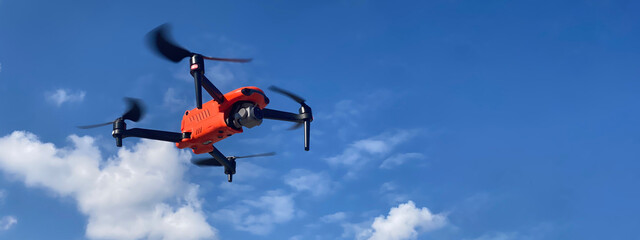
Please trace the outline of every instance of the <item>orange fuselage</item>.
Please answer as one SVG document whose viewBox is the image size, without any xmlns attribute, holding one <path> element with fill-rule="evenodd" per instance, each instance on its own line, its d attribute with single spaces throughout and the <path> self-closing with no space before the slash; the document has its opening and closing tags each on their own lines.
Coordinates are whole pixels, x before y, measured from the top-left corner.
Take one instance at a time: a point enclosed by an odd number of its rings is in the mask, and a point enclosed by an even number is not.
<svg viewBox="0 0 640 240">
<path fill-rule="evenodd" d="M 265 108 L 267 104 L 263 95 L 258 93 L 254 93 L 248 96 L 242 93 L 242 89 L 246 88 L 256 90 L 265 93 L 257 87 L 244 87 L 232 91 L 224 95 L 227 100 L 220 104 L 213 100 L 207 102 L 202 105 L 202 109 L 195 108 L 191 110 L 186 111 L 183 117 L 181 125 L 181 132 L 191 132 L 191 137 L 175 144 L 179 149 L 191 148 L 195 154 L 207 153 L 213 151 L 213 144 L 234 134 L 243 132 L 242 128 L 235 128 L 228 126 L 226 119 L 230 118 L 232 107 L 239 102 L 251 102 L 257 105 L 261 109 Z"/>
</svg>

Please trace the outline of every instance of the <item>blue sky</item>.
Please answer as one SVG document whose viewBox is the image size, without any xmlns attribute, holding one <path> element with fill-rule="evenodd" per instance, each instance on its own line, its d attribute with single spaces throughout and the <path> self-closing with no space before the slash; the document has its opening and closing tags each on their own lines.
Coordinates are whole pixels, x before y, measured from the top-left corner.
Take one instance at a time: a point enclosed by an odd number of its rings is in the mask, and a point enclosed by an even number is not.
<svg viewBox="0 0 640 240">
<path fill-rule="evenodd" d="M 632 1 L 329 1 L 313 2 L 291 1 L 119 1 L 103 2 L 0 0 L 0 145 L 0 239 L 464 239 L 473 240 L 538 239 L 637 239 L 639 224 L 640 116 L 638 112 L 640 77 L 640 4 Z M 224 93 L 243 86 L 279 86 L 305 97 L 313 110 L 311 152 L 303 152 L 302 131 L 286 131 L 290 124 L 270 121 L 216 144 L 227 156 L 275 151 L 276 157 L 241 160 L 233 183 L 227 183 L 221 169 L 198 168 L 187 164 L 192 154 L 164 143 L 126 139 L 123 149 L 116 148 L 108 127 L 81 131 L 74 126 L 114 120 L 124 109 L 123 97 L 141 98 L 147 105 L 147 117 L 132 126 L 179 132 L 182 112 L 195 106 L 186 60 L 177 64 L 159 58 L 145 45 L 144 34 L 162 23 L 171 23 L 173 39 L 190 50 L 218 57 L 251 57 L 255 61 L 245 64 L 207 62 L 207 75 Z M 272 108 L 296 112 L 296 103 L 267 90 Z"/>
</svg>

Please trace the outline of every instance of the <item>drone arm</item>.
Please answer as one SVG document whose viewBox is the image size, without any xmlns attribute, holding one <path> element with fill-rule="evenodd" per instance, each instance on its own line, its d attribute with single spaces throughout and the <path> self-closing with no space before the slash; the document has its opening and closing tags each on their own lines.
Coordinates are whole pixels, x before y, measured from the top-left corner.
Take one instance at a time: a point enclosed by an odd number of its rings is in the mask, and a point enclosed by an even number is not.
<svg viewBox="0 0 640 240">
<path fill-rule="evenodd" d="M 310 122 L 308 121 L 304 121 L 304 147 L 305 151 L 309 151 L 310 147 Z"/>
<path fill-rule="evenodd" d="M 300 110 L 300 114 L 297 114 L 276 110 L 266 108 L 262 109 L 263 118 L 267 119 L 271 119 L 285 121 L 295 122 L 304 124 L 304 145 L 305 151 L 309 151 L 310 131 L 310 123 L 313 119 L 309 106 L 303 105 Z"/>
<path fill-rule="evenodd" d="M 198 109 L 201 109 L 202 107 L 202 79 L 204 75 L 203 73 L 197 72 L 192 72 L 192 75 L 194 79 L 195 93 L 196 105 Z"/>
<path fill-rule="evenodd" d="M 220 104 L 227 100 L 222 93 L 208 80 L 204 74 L 204 63 L 203 56 L 196 54 L 191 57 L 190 62 L 190 72 L 194 79 L 195 88 L 196 94 L 196 104 L 198 109 L 202 109 L 202 88 L 204 87 L 207 92 L 211 95 L 214 100 Z"/>
<path fill-rule="evenodd" d="M 263 109 L 262 110 L 263 118 L 268 119 L 279 120 L 283 121 L 296 122 L 304 122 L 304 117 L 300 114 L 295 114 L 293 113 L 276 110 L 265 108 Z"/>
<path fill-rule="evenodd" d="M 226 99 L 224 96 L 216 86 L 211 83 L 209 79 L 203 74 L 202 77 L 202 87 L 211 95 L 214 100 L 220 104 L 226 101 Z"/>
<path fill-rule="evenodd" d="M 217 148 L 213 147 L 213 149 L 209 154 L 225 168 L 225 174 L 227 174 L 228 178 L 228 182 L 232 182 L 232 177 L 236 172 L 236 164 L 234 160 L 231 161 L 218 150 Z"/>
<path fill-rule="evenodd" d="M 134 137 L 143 138 L 171 142 L 180 142 L 184 138 L 189 138 L 191 134 L 187 133 L 181 133 L 171 132 L 156 130 L 136 128 L 126 129 L 124 131 L 120 131 L 120 134 L 114 134 L 114 137 L 120 142 L 119 146 L 121 146 L 121 138 Z"/>
</svg>

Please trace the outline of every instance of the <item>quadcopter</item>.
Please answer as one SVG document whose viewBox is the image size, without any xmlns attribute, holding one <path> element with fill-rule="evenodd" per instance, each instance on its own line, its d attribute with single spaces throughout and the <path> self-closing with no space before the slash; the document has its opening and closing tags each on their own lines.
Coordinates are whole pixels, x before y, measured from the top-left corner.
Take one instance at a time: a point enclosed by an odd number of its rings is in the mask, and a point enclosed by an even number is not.
<svg viewBox="0 0 640 240">
<path fill-rule="evenodd" d="M 250 157 L 271 156 L 275 153 L 268 153 L 243 156 L 226 156 L 217 149 L 213 144 L 233 135 L 243 132 L 243 127 L 252 128 L 260 125 L 264 119 L 268 119 L 292 122 L 297 123 L 290 129 L 295 129 L 304 126 L 304 149 L 309 152 L 310 124 L 313 120 L 311 108 L 306 104 L 304 99 L 288 91 L 274 86 L 270 86 L 271 90 L 289 97 L 301 105 L 298 114 L 266 108 L 270 101 L 262 89 L 253 86 L 243 87 L 224 94 L 205 76 L 204 60 L 208 60 L 243 63 L 251 61 L 251 59 L 220 58 L 204 56 L 200 54 L 189 51 L 173 42 L 168 36 L 168 26 L 164 24 L 149 32 L 148 36 L 151 47 L 165 58 L 173 62 L 177 63 L 185 58 L 189 58 L 189 71 L 194 80 L 196 108 L 184 112 L 181 124 L 181 132 L 171 132 L 151 129 L 135 128 L 128 129 L 125 120 L 137 122 L 142 118 L 144 111 L 141 100 L 130 98 L 125 98 L 129 106 L 127 111 L 120 117 L 111 122 L 78 127 L 84 129 L 98 127 L 113 124 L 112 136 L 116 139 L 116 147 L 121 147 L 123 138 L 133 137 L 151 139 L 176 143 L 177 148 L 181 149 L 190 148 L 194 154 L 209 153 L 213 158 L 191 160 L 196 166 L 223 166 L 229 182 L 232 182 L 233 176 L 236 172 L 236 159 Z M 209 102 L 202 103 L 202 87 L 213 98 Z"/>
</svg>

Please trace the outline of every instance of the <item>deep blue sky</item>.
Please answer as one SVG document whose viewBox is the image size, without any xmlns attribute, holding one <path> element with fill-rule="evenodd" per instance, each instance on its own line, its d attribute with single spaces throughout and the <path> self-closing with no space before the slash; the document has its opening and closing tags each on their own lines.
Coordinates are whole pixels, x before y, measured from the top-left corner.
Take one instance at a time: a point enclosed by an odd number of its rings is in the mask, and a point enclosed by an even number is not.
<svg viewBox="0 0 640 240">
<path fill-rule="evenodd" d="M 208 76 L 224 92 L 248 85 L 264 88 L 274 84 L 305 97 L 314 110 L 311 152 L 303 152 L 301 131 L 284 131 L 289 125 L 271 121 L 219 143 L 218 148 L 228 155 L 275 151 L 280 155 L 267 159 L 246 160 L 270 174 L 244 179 L 241 165 L 236 176 L 238 183 L 226 184 L 220 169 L 202 169 L 189 166 L 184 179 L 198 185 L 207 222 L 218 230 L 220 239 L 355 238 L 343 226 L 363 223 L 369 228 L 375 216 L 387 215 L 390 209 L 410 200 L 418 207 L 446 215 L 447 224 L 433 231 L 420 232 L 417 239 L 637 239 L 640 222 L 640 191 L 640 115 L 638 111 L 640 83 L 640 4 L 633 1 L 326 1 L 232 1 L 30 1 L 0 0 L 0 137 L 17 130 L 28 131 L 59 148 L 70 147 L 67 135 L 94 136 L 105 159 L 117 153 L 108 127 L 81 131 L 74 126 L 109 121 L 124 110 L 123 96 L 144 99 L 149 115 L 135 126 L 178 132 L 182 111 L 194 105 L 192 81 L 188 79 L 186 60 L 177 65 L 156 56 L 145 44 L 145 33 L 163 23 L 171 23 L 174 40 L 193 51 L 220 57 L 252 57 L 254 61 L 246 64 L 208 63 Z M 27 187 L 20 178 L 1 171 L 0 216 L 13 215 L 19 222 L 0 234 L 2 239 L 84 239 L 87 220 L 71 197 L 63 197 L 43 187 Z M 222 209 L 235 209 L 233 204 L 274 193 L 289 196 L 295 204 L 295 216 L 274 225 L 268 233 L 256 234 L 235 227 L 219 218 Z M 288 175 L 320 173 L 330 188 L 325 192 L 297 191 L 287 184 Z M 60 88 L 72 94 L 84 93 L 83 99 L 56 104 L 48 97 Z M 296 111 L 296 104 L 270 91 L 271 108 Z M 368 152 L 359 147 L 368 140 L 384 142 L 388 149 Z M 321 217 L 339 212 L 347 214 L 340 222 L 322 222 Z M 384 160 L 393 158 L 406 160 L 389 168 L 379 168 Z M 359 155 L 353 163 L 335 163 L 354 151 Z M 125 145 L 131 147 L 140 140 L 126 138 Z M 234 191 L 234 184 L 245 186 L 250 190 Z M 403 138 L 395 146 L 392 138 Z"/>
</svg>

